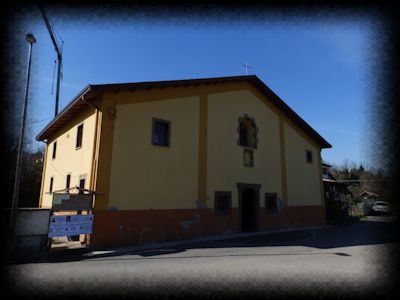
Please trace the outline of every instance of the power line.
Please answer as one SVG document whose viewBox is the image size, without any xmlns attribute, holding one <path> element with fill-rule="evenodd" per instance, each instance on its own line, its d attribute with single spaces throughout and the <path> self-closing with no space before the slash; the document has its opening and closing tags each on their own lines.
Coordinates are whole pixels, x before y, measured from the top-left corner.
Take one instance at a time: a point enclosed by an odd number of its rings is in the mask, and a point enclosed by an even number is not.
<svg viewBox="0 0 400 300">
<path fill-rule="evenodd" d="M 51 25 L 52 29 L 54 29 L 54 30 L 60 39 L 62 43 L 61 50 L 61 54 L 62 52 L 64 41 L 61 36 L 58 32 L 54 26 L 55 25 Z"/>
</svg>

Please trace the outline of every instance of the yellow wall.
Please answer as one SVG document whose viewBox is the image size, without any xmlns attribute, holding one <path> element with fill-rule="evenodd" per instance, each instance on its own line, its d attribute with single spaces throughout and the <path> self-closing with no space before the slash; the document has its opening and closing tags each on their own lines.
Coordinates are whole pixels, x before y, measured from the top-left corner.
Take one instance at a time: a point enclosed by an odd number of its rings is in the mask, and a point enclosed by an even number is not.
<svg viewBox="0 0 400 300">
<path fill-rule="evenodd" d="M 264 192 L 277 193 L 281 199 L 282 195 L 280 160 L 279 125 L 279 119 L 277 115 L 249 90 L 211 94 L 208 97 L 208 134 L 207 194 L 207 207 L 214 207 L 214 191 L 232 191 L 232 207 L 238 207 L 238 194 L 237 183 L 261 184 L 260 195 L 260 206 L 264 206 Z M 238 118 L 244 116 L 245 113 L 254 118 L 259 131 L 257 136 L 259 140 L 257 148 L 253 150 L 254 160 L 254 167 L 244 167 L 243 162 L 243 147 L 237 144 L 238 135 L 237 130 L 239 125 Z"/>
<path fill-rule="evenodd" d="M 47 150 L 42 192 L 48 192 L 50 177 L 54 176 L 53 190 L 64 189 L 67 173 L 72 173 L 71 186 L 78 185 L 79 175 L 86 174 L 86 189 L 91 183 L 98 194 L 95 199 L 95 208 L 99 210 L 108 209 L 128 210 L 133 209 L 165 209 L 196 208 L 199 202 L 213 208 L 215 191 L 232 191 L 232 207 L 238 207 L 238 194 L 237 183 L 260 184 L 260 206 L 264 206 L 264 193 L 277 193 L 281 200 L 288 198 L 288 205 L 321 205 L 321 185 L 318 166 L 319 146 L 297 127 L 285 116 L 249 83 L 232 84 L 146 90 L 104 94 L 99 102 L 97 148 L 93 150 L 96 122 L 95 109 L 89 108 L 57 134 L 57 159 L 52 161 L 52 139 Z M 257 149 L 254 149 L 254 167 L 244 167 L 243 162 L 243 147 L 238 145 L 238 118 L 246 114 L 254 119 L 259 130 Z M 155 146 L 151 144 L 152 117 L 171 121 L 171 147 Z M 76 128 L 84 120 L 83 148 L 75 151 Z M 313 150 L 313 164 L 306 164 L 305 149 Z M 44 193 L 42 207 L 48 207 L 51 203 L 51 196 Z M 114 119 L 112 107 L 116 112 Z M 286 170 L 281 169 L 286 164 Z"/>
<path fill-rule="evenodd" d="M 322 205 L 321 192 L 321 188 L 320 165 L 319 161 L 320 157 L 320 150 L 317 145 L 311 143 L 305 139 L 295 130 L 285 122 L 284 126 L 287 175 L 288 205 Z M 312 150 L 313 162 L 309 164 L 306 160 L 306 150 Z"/>
<path fill-rule="evenodd" d="M 195 208 L 197 199 L 199 124 L 199 97 L 184 97 L 184 98 L 125 104 L 116 104 L 116 116 L 114 123 L 110 189 L 108 207 L 120 210 L 137 209 Z M 155 146 L 151 144 L 152 117 L 171 121 L 170 147 Z"/>
<path fill-rule="evenodd" d="M 89 184 L 91 179 L 91 173 L 93 150 L 96 114 L 94 109 L 88 109 L 79 116 L 66 127 L 60 130 L 58 134 L 51 138 L 46 148 L 47 153 L 43 176 L 44 177 L 41 192 L 40 207 L 51 207 L 52 195 L 48 194 L 50 183 L 50 178 L 54 176 L 53 185 L 53 191 L 66 188 L 66 180 L 67 174 L 71 174 L 71 178 L 70 187 L 79 186 L 79 179 L 80 175 L 86 175 L 85 188 L 89 188 Z M 83 130 L 82 147 L 76 150 L 76 145 L 77 127 L 83 123 Z M 56 159 L 52 159 L 54 141 L 57 141 Z"/>
</svg>

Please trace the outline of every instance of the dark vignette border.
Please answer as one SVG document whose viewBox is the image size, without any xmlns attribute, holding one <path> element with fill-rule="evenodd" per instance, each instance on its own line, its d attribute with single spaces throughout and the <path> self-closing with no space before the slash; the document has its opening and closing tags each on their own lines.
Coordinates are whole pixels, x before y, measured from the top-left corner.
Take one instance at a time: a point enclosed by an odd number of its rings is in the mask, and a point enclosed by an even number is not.
<svg viewBox="0 0 400 300">
<path fill-rule="evenodd" d="M 212 23 L 222 20 L 232 22 L 239 19 L 244 21 L 255 22 L 263 19 L 267 13 L 269 17 L 284 20 L 299 16 L 303 21 L 324 22 L 324 16 L 337 17 L 340 23 L 340 16 L 356 16 L 375 17 L 381 20 L 383 26 L 377 30 L 377 34 L 382 36 L 381 42 L 374 47 L 380 54 L 381 65 L 373 65 L 378 88 L 370 94 L 370 116 L 376 123 L 375 130 L 371 133 L 376 146 L 373 150 L 376 159 L 384 164 L 391 175 L 390 191 L 395 198 L 399 182 L 399 160 L 398 147 L 400 143 L 399 122 L 396 113 L 399 109 L 398 90 L 398 59 L 394 52 L 398 49 L 399 31 L 398 10 L 392 5 L 377 1 L 344 3 L 336 1 L 317 2 L 313 1 L 271 1 L 263 3 L 239 3 L 219 4 L 203 2 L 199 4 L 184 2 L 180 3 L 158 4 L 153 2 L 103 1 L 84 2 L 60 1 L 44 3 L 48 7 L 56 8 L 58 13 L 75 22 L 84 17 L 95 21 L 100 17 L 106 17 L 112 22 L 116 22 L 138 12 L 142 18 L 173 23 L 187 22 Z M 10 157 L 12 141 L 16 139 L 21 111 L 17 105 L 16 91 L 24 88 L 24 72 L 15 71 L 25 68 L 24 49 L 15 49 L 13 31 L 24 19 L 30 17 L 30 10 L 36 9 L 34 2 L 8 2 L 1 12 L 1 71 L 1 143 L 1 155 L 3 171 L 7 177 L 12 177 L 15 161 Z M 120 290 L 118 286 L 110 286 L 110 295 L 151 297 L 156 296 L 189 296 L 240 297 L 244 296 L 267 297 L 297 296 L 302 297 L 338 297 L 337 292 L 328 286 L 316 287 L 316 293 L 306 295 L 297 287 L 288 285 L 288 289 L 284 291 L 251 290 L 243 282 L 243 293 L 233 293 L 229 291 L 208 290 L 206 286 L 201 290 L 183 288 L 179 291 L 154 288 L 153 292 L 148 293 Z M 387 296 L 393 293 L 398 294 L 397 287 L 399 280 L 397 265 L 398 251 L 386 253 L 388 262 L 387 283 L 387 291 L 377 291 L 376 297 L 382 293 Z M 21 295 L 24 291 L 7 289 L 8 282 L 19 279 L 10 276 L 2 270 L 1 286 L 3 292 L 7 291 L 12 295 Z M 11 196 L 12 188 L 3 180 L 2 207 L 7 207 Z M 74 292 L 75 298 L 82 296 L 86 298 L 90 296 L 100 297 L 109 295 L 90 295 L 83 290 Z M 369 297 L 361 295 L 346 295 L 352 297 Z M 7 228 L 4 224 L 5 218 L 2 218 L 2 229 Z"/>
</svg>

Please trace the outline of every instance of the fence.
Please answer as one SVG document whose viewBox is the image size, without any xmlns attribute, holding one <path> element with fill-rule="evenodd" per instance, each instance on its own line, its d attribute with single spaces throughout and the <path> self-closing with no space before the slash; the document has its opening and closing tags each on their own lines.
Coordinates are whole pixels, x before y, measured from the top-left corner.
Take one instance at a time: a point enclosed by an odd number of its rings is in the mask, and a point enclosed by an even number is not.
<svg viewBox="0 0 400 300">
<path fill-rule="evenodd" d="M 364 205 L 364 203 L 356 203 L 358 204 L 351 205 L 349 206 L 348 211 L 349 216 L 357 217 L 361 216 L 365 216 L 366 214 L 366 209 Z"/>
<path fill-rule="evenodd" d="M 37 208 L 17 208 L 15 216 L 15 226 L 10 247 L 11 247 L 11 251 L 18 255 L 32 254 L 40 252 L 47 248 L 47 237 L 49 225 L 50 211 L 49 209 Z"/>
</svg>

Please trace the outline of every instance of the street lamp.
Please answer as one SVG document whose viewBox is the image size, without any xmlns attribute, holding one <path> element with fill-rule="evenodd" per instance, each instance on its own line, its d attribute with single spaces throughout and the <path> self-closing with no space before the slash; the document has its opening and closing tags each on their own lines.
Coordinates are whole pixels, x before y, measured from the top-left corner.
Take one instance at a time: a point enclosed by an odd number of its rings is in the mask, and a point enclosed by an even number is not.
<svg viewBox="0 0 400 300">
<path fill-rule="evenodd" d="M 26 78 L 26 82 L 25 97 L 23 105 L 23 115 L 21 124 L 19 142 L 18 147 L 16 167 L 14 186 L 12 202 L 11 209 L 10 223 L 9 224 L 12 229 L 13 226 L 13 222 L 15 211 L 18 207 L 19 193 L 20 184 L 21 166 L 21 155 L 22 145 L 24 137 L 25 126 L 26 116 L 26 109 L 28 97 L 29 85 L 30 74 L 32 49 L 33 43 L 36 43 L 36 40 L 32 33 L 26 33 L 26 41 L 30 44 L 29 51 L 28 64 Z M 10 234 L 12 235 L 13 233 L 11 230 Z"/>
<path fill-rule="evenodd" d="M 36 40 L 34 36 L 32 35 L 34 34 L 28 33 L 26 35 L 26 39 L 29 44 L 30 42 L 31 47 L 33 43 L 36 43 Z"/>
</svg>

